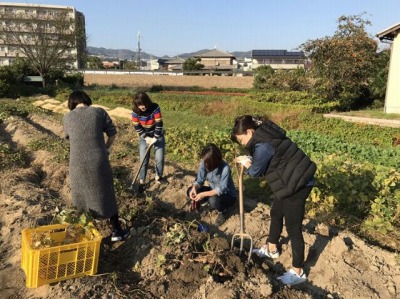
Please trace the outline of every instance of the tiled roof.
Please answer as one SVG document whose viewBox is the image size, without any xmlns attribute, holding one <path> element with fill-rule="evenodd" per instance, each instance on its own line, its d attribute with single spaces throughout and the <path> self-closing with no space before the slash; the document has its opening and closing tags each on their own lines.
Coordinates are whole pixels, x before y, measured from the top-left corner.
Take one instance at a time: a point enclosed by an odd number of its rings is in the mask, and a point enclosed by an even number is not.
<svg viewBox="0 0 400 299">
<path fill-rule="evenodd" d="M 169 64 L 183 64 L 185 61 L 185 59 L 181 58 L 176 58 L 168 60 L 164 63 Z"/>
<path fill-rule="evenodd" d="M 196 55 L 195 56 L 195 57 L 204 58 L 235 58 L 235 56 L 229 53 L 225 52 L 215 49 L 213 50 Z"/>
<path fill-rule="evenodd" d="M 382 31 L 375 35 L 381 40 L 393 40 L 400 32 L 400 23 L 398 23 Z"/>
</svg>

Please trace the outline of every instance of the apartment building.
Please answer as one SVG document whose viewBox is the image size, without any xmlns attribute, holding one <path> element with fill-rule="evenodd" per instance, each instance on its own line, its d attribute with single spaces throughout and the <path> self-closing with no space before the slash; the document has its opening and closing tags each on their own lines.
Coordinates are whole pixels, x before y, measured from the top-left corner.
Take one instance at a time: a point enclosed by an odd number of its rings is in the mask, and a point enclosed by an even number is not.
<svg viewBox="0 0 400 299">
<path fill-rule="evenodd" d="M 80 30 L 81 34 L 77 35 L 78 38 L 72 47 L 65 49 L 65 54 L 73 58 L 69 64 L 70 68 L 79 69 L 85 67 L 86 44 L 85 21 L 84 14 L 78 11 L 72 6 L 46 5 L 38 4 L 18 3 L 6 2 L 0 2 L 0 33 L 6 29 L 10 30 L 10 23 L 17 24 L 13 26 L 28 42 L 33 39 L 29 30 L 25 29 L 22 23 L 30 24 L 44 22 L 49 28 L 44 33 L 52 36 L 53 40 L 57 32 L 52 31 L 52 26 L 51 21 L 56 19 L 60 14 L 67 15 L 69 19 L 74 25 L 74 30 Z M 0 39 L 0 66 L 11 65 L 15 61 L 16 57 L 23 57 L 24 55 L 18 44 L 11 44 L 4 40 Z"/>
</svg>

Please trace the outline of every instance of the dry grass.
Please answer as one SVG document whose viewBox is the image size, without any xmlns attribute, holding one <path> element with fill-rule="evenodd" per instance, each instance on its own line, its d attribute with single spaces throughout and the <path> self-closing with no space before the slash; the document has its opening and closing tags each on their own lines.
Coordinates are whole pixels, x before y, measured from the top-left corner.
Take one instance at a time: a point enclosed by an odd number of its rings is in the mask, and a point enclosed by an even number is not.
<svg viewBox="0 0 400 299">
<path fill-rule="evenodd" d="M 239 102 L 237 101 L 233 101 L 229 103 L 229 106 L 227 106 L 227 103 L 221 100 L 215 100 L 217 101 L 210 102 L 205 104 L 203 108 L 201 110 L 202 114 L 208 116 L 212 115 L 229 116 L 239 111 L 241 106 Z"/>
<path fill-rule="evenodd" d="M 252 88 L 253 82 L 253 77 L 220 76 L 185 76 L 153 75 L 109 74 L 85 74 L 84 79 L 85 85 L 90 85 L 95 84 L 108 86 L 113 84 L 118 86 L 129 87 L 150 87 L 155 85 L 170 86 L 196 86 L 206 88 L 236 88 L 243 89 Z"/>
</svg>

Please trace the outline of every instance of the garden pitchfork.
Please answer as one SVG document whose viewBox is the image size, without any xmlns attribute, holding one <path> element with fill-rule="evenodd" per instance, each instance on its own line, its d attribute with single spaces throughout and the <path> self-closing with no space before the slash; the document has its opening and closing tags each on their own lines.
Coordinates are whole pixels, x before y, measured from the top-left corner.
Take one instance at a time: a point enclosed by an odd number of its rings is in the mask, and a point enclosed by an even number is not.
<svg viewBox="0 0 400 299">
<path fill-rule="evenodd" d="M 248 234 L 245 234 L 244 221 L 244 213 L 243 192 L 243 177 L 244 167 L 245 166 L 241 165 L 238 182 L 239 186 L 239 199 L 240 221 L 240 233 L 238 234 L 234 234 L 231 241 L 231 250 L 232 250 L 235 238 L 238 237 L 240 238 L 240 253 L 242 253 L 244 240 L 246 238 L 250 240 L 250 250 L 248 256 L 248 261 L 246 262 L 250 262 L 251 255 L 253 248 L 253 241 L 252 237 Z"/>
</svg>

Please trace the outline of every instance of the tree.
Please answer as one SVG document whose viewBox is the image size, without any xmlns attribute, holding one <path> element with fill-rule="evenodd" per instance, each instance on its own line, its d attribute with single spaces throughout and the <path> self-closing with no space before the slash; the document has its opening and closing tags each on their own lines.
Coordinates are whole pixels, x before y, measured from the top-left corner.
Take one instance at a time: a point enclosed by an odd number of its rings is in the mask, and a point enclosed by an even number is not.
<svg viewBox="0 0 400 299">
<path fill-rule="evenodd" d="M 309 79 L 306 72 L 303 68 L 299 68 L 292 70 L 275 70 L 269 65 L 262 65 L 254 70 L 255 76 L 253 86 L 257 89 L 271 91 L 275 90 L 284 91 L 308 91 L 310 86 Z"/>
<path fill-rule="evenodd" d="M 13 49 L 17 56 L 27 60 L 31 66 L 43 79 L 43 87 L 45 87 L 50 74 L 56 70 L 65 70 L 71 67 L 74 61 L 78 59 L 75 49 L 83 46 L 86 42 L 86 38 L 83 26 L 77 19 L 72 17 L 67 11 L 60 11 L 50 14 L 43 12 L 19 12 L 5 10 L 0 12 L 0 19 L 3 25 L 0 31 L 0 42 L 6 45 L 12 45 Z"/>
<path fill-rule="evenodd" d="M 87 67 L 90 69 L 104 69 L 104 67 L 102 61 L 99 57 L 95 56 L 88 56 L 87 61 Z"/>
<path fill-rule="evenodd" d="M 137 62 L 135 61 L 126 61 L 128 60 L 124 61 L 124 69 L 127 70 L 136 70 L 138 69 L 137 64 Z"/>
<path fill-rule="evenodd" d="M 383 102 L 385 97 L 387 83 L 389 70 L 390 56 L 390 49 L 386 49 L 377 53 L 377 58 L 374 71 L 371 76 L 372 80 L 371 81 L 371 90 L 372 94 L 376 100 Z"/>
<path fill-rule="evenodd" d="M 367 34 L 365 27 L 371 24 L 368 20 L 363 20 L 363 14 L 359 15 L 347 16 L 341 16 L 338 20 L 338 27 L 335 33 L 332 37 L 326 37 L 308 41 L 300 46 L 312 61 L 311 72 L 316 80 L 315 88 L 317 92 L 328 100 L 339 100 L 343 108 L 349 108 L 360 100 L 368 97 L 369 89 L 370 77 L 373 72 L 377 48 L 377 44 L 372 37 Z"/>
<path fill-rule="evenodd" d="M 186 59 L 183 64 L 183 71 L 195 71 L 200 70 L 204 68 L 204 65 L 200 63 L 198 63 L 202 60 L 199 58 L 191 57 L 187 59 Z"/>
<path fill-rule="evenodd" d="M 255 76 L 254 83 L 253 81 L 253 86 L 257 89 L 272 89 L 272 85 L 270 83 L 272 79 L 275 72 L 273 68 L 269 65 L 261 65 L 254 70 Z"/>
</svg>

